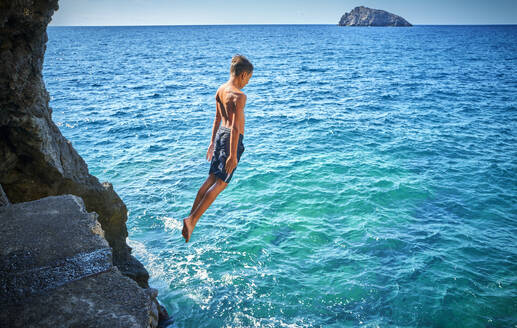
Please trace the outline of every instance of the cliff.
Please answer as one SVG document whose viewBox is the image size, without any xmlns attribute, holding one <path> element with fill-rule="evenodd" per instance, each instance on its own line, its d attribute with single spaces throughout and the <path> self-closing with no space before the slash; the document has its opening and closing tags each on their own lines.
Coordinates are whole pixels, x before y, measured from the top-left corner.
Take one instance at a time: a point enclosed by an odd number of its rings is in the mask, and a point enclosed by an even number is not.
<svg viewBox="0 0 517 328">
<path fill-rule="evenodd" d="M 373 9 L 361 6 L 355 8 L 349 13 L 345 13 L 341 18 L 338 25 L 343 26 L 409 26 L 413 26 L 407 21 L 401 17 L 383 10 Z"/>
<path fill-rule="evenodd" d="M 112 263 L 112 251 L 97 220 L 98 214 L 86 212 L 82 198 L 71 195 L 45 197 L 38 200 L 8 205 L 0 207 L 0 216 L 2 222 L 0 232 L 0 325 L 8 327 L 36 327 L 40 328 L 69 327 L 158 327 L 158 305 L 155 299 L 158 291 L 150 288 L 143 289 L 133 280 L 123 275 Z"/>
<path fill-rule="evenodd" d="M 44 197 L 69 194 L 77 196 L 84 202 L 85 211 L 98 214 L 97 219 L 103 229 L 103 235 L 110 248 L 110 261 L 114 270 L 134 280 L 142 290 L 148 289 L 148 273 L 141 263 L 131 255 L 131 248 L 126 244 L 127 230 L 126 226 L 127 214 L 126 206 L 108 182 L 100 183 L 98 179 L 90 174 L 87 165 L 71 144 L 61 133 L 52 120 L 52 111 L 49 105 L 49 96 L 42 79 L 42 69 L 47 39 L 46 29 L 52 15 L 58 8 L 57 0 L 0 0 L 0 184 L 5 192 L 0 198 L 0 203 L 5 204 L 8 198 L 13 207 L 18 203 L 35 201 Z M 0 226 L 9 219 L 4 215 L 0 217 Z M 167 314 L 160 308 L 162 317 Z M 62 229 L 58 225 L 53 229 Z M 156 298 L 152 300 L 158 306 Z"/>
</svg>

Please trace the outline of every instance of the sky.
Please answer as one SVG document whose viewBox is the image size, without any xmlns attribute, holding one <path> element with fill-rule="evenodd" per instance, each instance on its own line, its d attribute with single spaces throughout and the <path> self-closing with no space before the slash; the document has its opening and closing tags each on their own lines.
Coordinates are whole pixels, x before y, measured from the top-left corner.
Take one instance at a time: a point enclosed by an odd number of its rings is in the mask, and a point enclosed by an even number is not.
<svg viewBox="0 0 517 328">
<path fill-rule="evenodd" d="M 361 5 L 372 8 L 385 10 L 401 16 L 414 25 L 441 24 L 517 24 L 517 0 L 357 0 L 217 0 L 66 0 L 59 0 L 59 9 L 54 15 L 50 26 L 118 25 L 209 25 L 232 24 L 337 24 L 341 16 L 355 7 Z"/>
</svg>

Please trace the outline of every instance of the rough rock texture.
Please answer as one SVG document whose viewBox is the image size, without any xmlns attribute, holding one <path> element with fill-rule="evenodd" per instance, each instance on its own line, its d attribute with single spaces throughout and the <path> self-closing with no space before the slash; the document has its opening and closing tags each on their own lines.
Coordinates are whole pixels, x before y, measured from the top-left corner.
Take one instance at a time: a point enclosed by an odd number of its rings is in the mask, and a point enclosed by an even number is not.
<svg viewBox="0 0 517 328">
<path fill-rule="evenodd" d="M 85 205 L 85 211 L 97 213 L 105 238 L 112 250 L 112 263 L 121 273 L 135 281 L 146 293 L 156 295 L 156 291 L 148 288 L 148 273 L 140 262 L 131 255 L 131 248 L 126 244 L 127 230 L 126 226 L 127 210 L 125 205 L 109 183 L 105 182 L 101 184 L 96 177 L 90 175 L 86 164 L 70 143 L 60 132 L 52 120 L 52 111 L 49 105 L 49 97 L 42 78 L 42 68 L 47 39 L 46 28 L 54 11 L 58 9 L 58 0 L 0 0 L 0 184 L 5 192 L 5 198 L 0 191 L 0 205 L 9 200 L 11 204 L 0 208 L 12 207 L 18 203 L 32 201 L 48 196 L 71 194 L 81 197 Z M 61 270 L 68 270 L 76 265 L 81 265 L 83 258 L 79 255 L 69 261 L 61 259 L 53 262 L 54 274 L 59 274 Z M 71 302 L 77 297 L 81 298 L 79 289 L 70 291 L 68 285 L 60 286 L 69 292 L 61 301 Z M 17 279 L 5 280 L 4 291 L 7 287 L 31 282 L 20 274 Z M 47 284 L 48 280 L 43 280 L 13 296 L 13 298 L 27 296 L 31 289 Z M 105 252 L 100 251 L 89 264 L 101 265 Z M 159 307 L 160 319 L 167 318 L 166 310 L 154 300 L 155 307 Z M 31 255 L 22 251 L 20 255 L 30 263 Z M 65 307 L 56 307 L 55 311 L 47 316 L 58 315 L 57 311 L 65 311 Z M 12 268 L 15 272 L 28 263 L 20 262 L 21 267 Z M 81 315 L 81 309 L 77 309 L 76 317 Z M 69 278 L 75 280 L 73 271 Z M 97 315 L 102 311 L 99 304 Z M 96 310 L 98 305 L 90 304 Z M 0 226 L 4 223 L 0 216 Z M 27 305 L 27 312 L 32 308 Z M 54 252 L 55 248 L 47 251 Z M 14 259 L 10 258 L 8 264 Z M 119 294 L 121 298 L 126 296 Z"/>
<path fill-rule="evenodd" d="M 0 207 L 5 206 L 10 204 L 8 199 L 3 190 L 2 186 L 0 184 Z"/>
<path fill-rule="evenodd" d="M 361 6 L 355 8 L 349 13 L 345 13 L 341 18 L 338 25 L 343 26 L 413 26 L 403 18 L 383 10 L 373 9 Z"/>
<path fill-rule="evenodd" d="M 127 214 L 126 206 L 107 182 L 101 184 L 96 177 L 90 175 L 86 164 L 51 119 L 51 110 L 48 105 L 49 99 L 41 74 L 47 38 L 46 28 L 54 11 L 58 9 L 57 0 L 0 0 L 0 183 L 11 203 L 25 202 L 51 195 L 73 194 L 82 197 L 89 212 L 99 213 L 99 220 L 105 233 L 105 237 L 113 249 L 113 262 L 121 272 L 135 280 L 144 288 L 148 287 L 148 273 L 140 262 L 131 255 L 131 248 L 126 244 L 127 230 L 126 226 Z"/>
<path fill-rule="evenodd" d="M 45 197 L 35 201 L 13 204 L 0 208 L 0 290 L 0 326 L 17 327 L 156 327 L 158 323 L 158 305 L 156 301 L 157 291 L 151 288 L 143 289 L 134 281 L 123 275 L 112 264 L 110 246 L 103 237 L 103 231 L 96 219 L 97 213 L 88 213 L 81 198 L 71 195 Z"/>
<path fill-rule="evenodd" d="M 1 295 L 0 304 L 6 302 L 14 302 L 25 297 L 34 291 L 43 290 L 56 287 L 85 276 L 105 271 L 112 267 L 112 253 L 108 243 L 103 237 L 103 231 L 98 223 L 96 213 L 87 213 L 84 208 L 84 204 L 81 198 L 71 195 L 64 196 L 50 196 L 34 201 L 14 204 L 0 208 L 0 275 L 0 291 Z"/>
<path fill-rule="evenodd" d="M 30 296 L 23 303 L 0 307 L 0 322 L 5 323 L 5 327 L 36 328 L 74 327 L 110 328 L 143 327 L 157 327 L 155 318 L 156 310 L 152 316 L 150 296 L 145 289 L 139 288 L 136 282 L 121 274 L 115 266 L 108 271 L 66 284 L 46 293 Z"/>
</svg>

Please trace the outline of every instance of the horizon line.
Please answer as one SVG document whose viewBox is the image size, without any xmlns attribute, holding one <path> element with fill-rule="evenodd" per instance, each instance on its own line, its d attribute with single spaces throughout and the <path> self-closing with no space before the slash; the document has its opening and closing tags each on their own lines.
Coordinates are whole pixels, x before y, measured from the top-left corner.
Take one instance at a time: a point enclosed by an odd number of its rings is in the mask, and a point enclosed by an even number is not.
<svg viewBox="0 0 517 328">
<path fill-rule="evenodd" d="M 323 23 L 259 23 L 253 24 L 172 24 L 128 25 L 55 25 L 49 24 L 48 27 L 171 27 L 178 26 L 176 27 L 199 26 L 274 26 L 297 25 L 303 26 L 308 25 L 317 25 L 336 26 L 340 26 L 339 24 Z M 424 26 L 517 26 L 517 23 L 477 23 L 475 24 L 412 24 L 412 26 L 341 26 L 344 27 L 401 27 Z"/>
</svg>

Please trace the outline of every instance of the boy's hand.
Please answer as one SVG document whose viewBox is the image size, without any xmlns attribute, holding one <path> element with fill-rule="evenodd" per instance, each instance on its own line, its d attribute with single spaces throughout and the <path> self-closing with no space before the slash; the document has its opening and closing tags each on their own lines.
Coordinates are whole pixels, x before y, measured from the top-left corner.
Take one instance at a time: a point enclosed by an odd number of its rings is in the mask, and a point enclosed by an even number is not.
<svg viewBox="0 0 517 328">
<path fill-rule="evenodd" d="M 230 155 L 227 159 L 225 166 L 225 168 L 227 175 L 231 174 L 231 173 L 237 165 L 237 161 L 236 157 L 234 157 Z"/>
<path fill-rule="evenodd" d="M 214 147 L 213 143 L 210 143 L 210 144 L 207 151 L 206 157 L 208 161 L 211 161 L 214 151 Z"/>
</svg>

